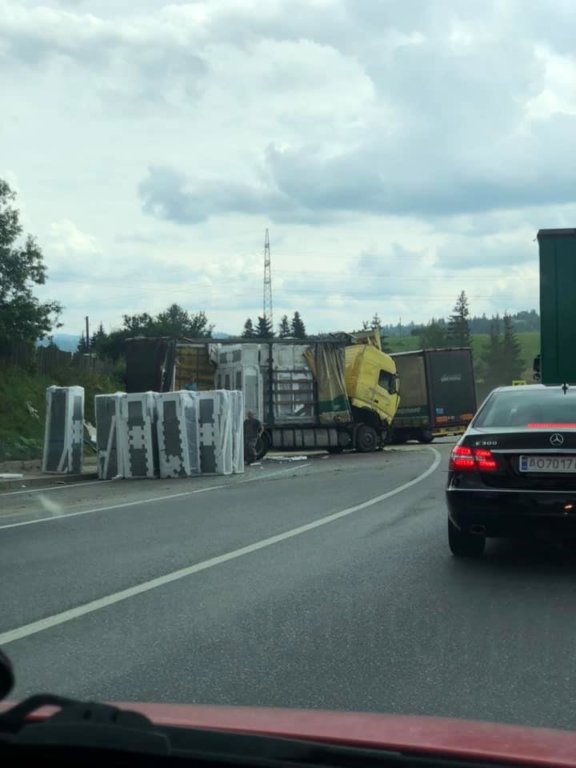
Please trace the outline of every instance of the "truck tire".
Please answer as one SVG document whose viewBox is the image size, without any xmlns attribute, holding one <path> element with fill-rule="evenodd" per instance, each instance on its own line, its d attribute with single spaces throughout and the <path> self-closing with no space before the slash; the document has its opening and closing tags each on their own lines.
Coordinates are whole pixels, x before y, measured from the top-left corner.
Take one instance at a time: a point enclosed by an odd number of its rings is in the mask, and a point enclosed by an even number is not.
<svg viewBox="0 0 576 768">
<path fill-rule="evenodd" d="M 434 439 L 433 433 L 429 430 L 421 430 L 418 436 L 418 440 L 420 443 L 427 444 L 431 443 Z"/>
<path fill-rule="evenodd" d="M 270 436 L 267 432 L 263 432 L 257 440 L 256 443 L 256 460 L 259 461 L 267 454 L 271 447 L 271 440 Z"/>
<path fill-rule="evenodd" d="M 360 424 L 356 430 L 355 441 L 356 450 L 363 453 L 376 451 L 379 446 L 379 439 L 376 430 L 371 426 L 364 424 Z"/>
<path fill-rule="evenodd" d="M 465 532 L 460 530 L 453 524 L 451 520 L 448 520 L 448 532 L 449 546 L 452 553 L 455 557 L 466 558 L 477 558 L 482 556 L 484 552 L 486 540 L 484 536 Z"/>
</svg>

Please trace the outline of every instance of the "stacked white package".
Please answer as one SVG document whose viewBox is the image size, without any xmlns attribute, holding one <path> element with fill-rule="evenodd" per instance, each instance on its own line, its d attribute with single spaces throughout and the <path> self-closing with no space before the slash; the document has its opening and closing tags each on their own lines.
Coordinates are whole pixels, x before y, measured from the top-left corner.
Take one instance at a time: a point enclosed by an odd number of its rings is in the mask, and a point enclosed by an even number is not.
<svg viewBox="0 0 576 768">
<path fill-rule="evenodd" d="M 96 439 L 97 453 L 97 467 L 99 479 L 109 479 L 125 477 L 125 463 L 126 447 L 124 443 L 127 436 L 127 431 L 123 413 L 122 402 L 126 397 L 125 393 L 118 392 L 111 394 L 95 396 Z"/>
<path fill-rule="evenodd" d="M 125 478 L 155 478 L 158 474 L 158 448 L 156 428 L 156 393 L 152 392 L 127 394 L 121 401 L 122 422 L 124 433 L 121 440 L 122 444 L 124 474 Z"/>
<path fill-rule="evenodd" d="M 78 474 L 82 471 L 83 451 L 84 393 L 84 388 L 79 386 L 65 387 L 50 386 L 46 392 L 46 415 L 42 471 L 46 473 L 71 473 Z"/>
<path fill-rule="evenodd" d="M 232 405 L 232 461 L 233 473 L 244 473 L 244 399 L 243 392 L 235 390 L 229 393 Z"/>
<path fill-rule="evenodd" d="M 232 414 L 232 401 L 229 391 L 223 390 L 197 392 L 199 408 L 198 415 L 200 442 L 200 454 L 201 470 L 203 474 L 218 474 L 227 475 L 233 473 Z"/>
<path fill-rule="evenodd" d="M 200 474 L 200 435 L 198 417 L 198 394 L 190 391 L 177 391 L 166 393 L 160 393 L 156 395 L 160 477 L 165 478 L 182 477 Z"/>
<path fill-rule="evenodd" d="M 215 359 L 217 365 L 216 384 L 216 389 L 241 390 L 244 396 L 245 409 L 251 411 L 261 420 L 263 413 L 263 376 L 262 371 L 267 367 L 269 351 L 268 345 L 252 343 L 233 345 L 219 345 Z"/>
</svg>

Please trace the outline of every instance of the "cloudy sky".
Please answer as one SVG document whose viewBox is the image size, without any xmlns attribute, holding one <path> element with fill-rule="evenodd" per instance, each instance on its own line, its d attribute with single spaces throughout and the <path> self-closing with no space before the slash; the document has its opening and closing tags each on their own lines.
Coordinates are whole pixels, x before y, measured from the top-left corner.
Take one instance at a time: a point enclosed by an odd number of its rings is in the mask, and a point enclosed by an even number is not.
<svg viewBox="0 0 576 768">
<path fill-rule="evenodd" d="M 377 311 L 386 323 L 448 315 L 458 291 L 467 290 L 473 313 L 538 308 L 537 229 L 576 225 L 576 2 L 572 0 L 199 0 L 167 3 L 160 0 L 0 0 L 0 174 L 16 189 L 25 227 L 39 239 L 49 268 L 49 281 L 41 295 L 62 301 L 64 332 L 80 332 L 85 314 L 109 329 L 119 324 L 123 313 L 159 311 L 175 300 L 189 310 L 205 310 L 218 331 L 238 332 L 246 317 L 262 313 L 263 235 L 268 226 L 272 245 L 274 317 L 300 310 L 309 331 L 352 329 Z"/>
</svg>

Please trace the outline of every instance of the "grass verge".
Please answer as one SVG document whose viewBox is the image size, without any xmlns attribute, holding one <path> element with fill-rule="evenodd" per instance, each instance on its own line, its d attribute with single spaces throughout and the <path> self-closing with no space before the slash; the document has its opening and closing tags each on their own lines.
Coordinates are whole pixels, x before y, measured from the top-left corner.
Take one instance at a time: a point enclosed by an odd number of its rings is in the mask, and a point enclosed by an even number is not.
<svg viewBox="0 0 576 768">
<path fill-rule="evenodd" d="M 85 388 L 85 418 L 94 424 L 94 394 L 118 391 L 123 385 L 113 377 L 71 367 L 64 368 L 49 376 L 38 374 L 20 367 L 8 365 L 0 368 L 0 461 L 39 459 L 42 454 L 46 407 L 46 388 L 52 385 L 65 386 L 79 385 Z"/>
</svg>

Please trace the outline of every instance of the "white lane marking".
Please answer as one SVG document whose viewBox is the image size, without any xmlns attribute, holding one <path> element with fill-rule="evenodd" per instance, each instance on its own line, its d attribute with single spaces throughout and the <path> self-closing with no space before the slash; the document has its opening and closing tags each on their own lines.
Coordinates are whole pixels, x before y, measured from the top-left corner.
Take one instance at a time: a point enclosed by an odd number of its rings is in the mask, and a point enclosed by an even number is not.
<svg viewBox="0 0 576 768">
<path fill-rule="evenodd" d="M 68 483 L 62 482 L 61 484 L 53 486 L 47 486 L 38 488 L 32 487 L 26 489 L 14 491 L 2 492 L 0 487 L 0 498 L 17 495 L 28 494 L 42 493 L 59 490 L 64 490 L 72 488 L 85 487 L 93 485 L 101 485 L 117 481 L 111 479 L 109 480 L 79 481 L 79 482 Z M 24 484 L 27 481 L 23 480 Z"/>
<path fill-rule="evenodd" d="M 159 497 L 148 498 L 85 510 L 75 512 L 63 513 L 59 515 L 53 514 L 49 517 L 46 517 L 14 523 L 0 525 L 0 531 L 2 530 L 48 522 L 61 521 L 70 518 L 82 516 L 117 509 L 127 508 L 141 504 L 151 503 L 187 497 L 195 494 L 207 492 L 242 484 L 249 482 L 260 481 L 306 467 L 309 464 L 304 464 L 274 472 L 262 474 L 256 477 L 241 480 L 236 483 L 221 484 L 179 493 L 175 494 L 171 494 Z"/>
<path fill-rule="evenodd" d="M 61 484 L 53 486 L 46 486 L 38 488 L 32 487 L 24 489 L 13 491 L 2 492 L 2 486 L 0 482 L 0 498 L 17 495 L 28 494 L 34 494 L 71 489 L 82 487 L 82 488 L 93 485 L 97 485 L 101 486 L 107 483 L 120 482 L 117 480 L 110 479 L 106 480 L 80 481 L 77 482 L 67 483 L 61 480 Z M 23 478 L 22 483 L 27 482 Z"/>
<path fill-rule="evenodd" d="M 310 466 L 310 463 L 304 463 L 273 472 L 268 473 L 261 475 L 257 475 L 251 478 L 245 478 L 237 482 L 237 484 L 243 484 L 263 480 L 280 475 L 282 475 L 292 471 L 297 471 L 306 467 Z"/>
<path fill-rule="evenodd" d="M 303 534 L 375 505 L 392 497 L 423 481 L 435 471 L 441 462 L 441 455 L 433 448 L 429 448 L 435 455 L 434 462 L 426 471 L 414 479 L 390 491 L 361 503 L 284 532 L 227 553 L 178 570 L 65 611 L 0 634 L 0 647 L 52 628 L 165 585 L 228 562 Z"/>
</svg>

